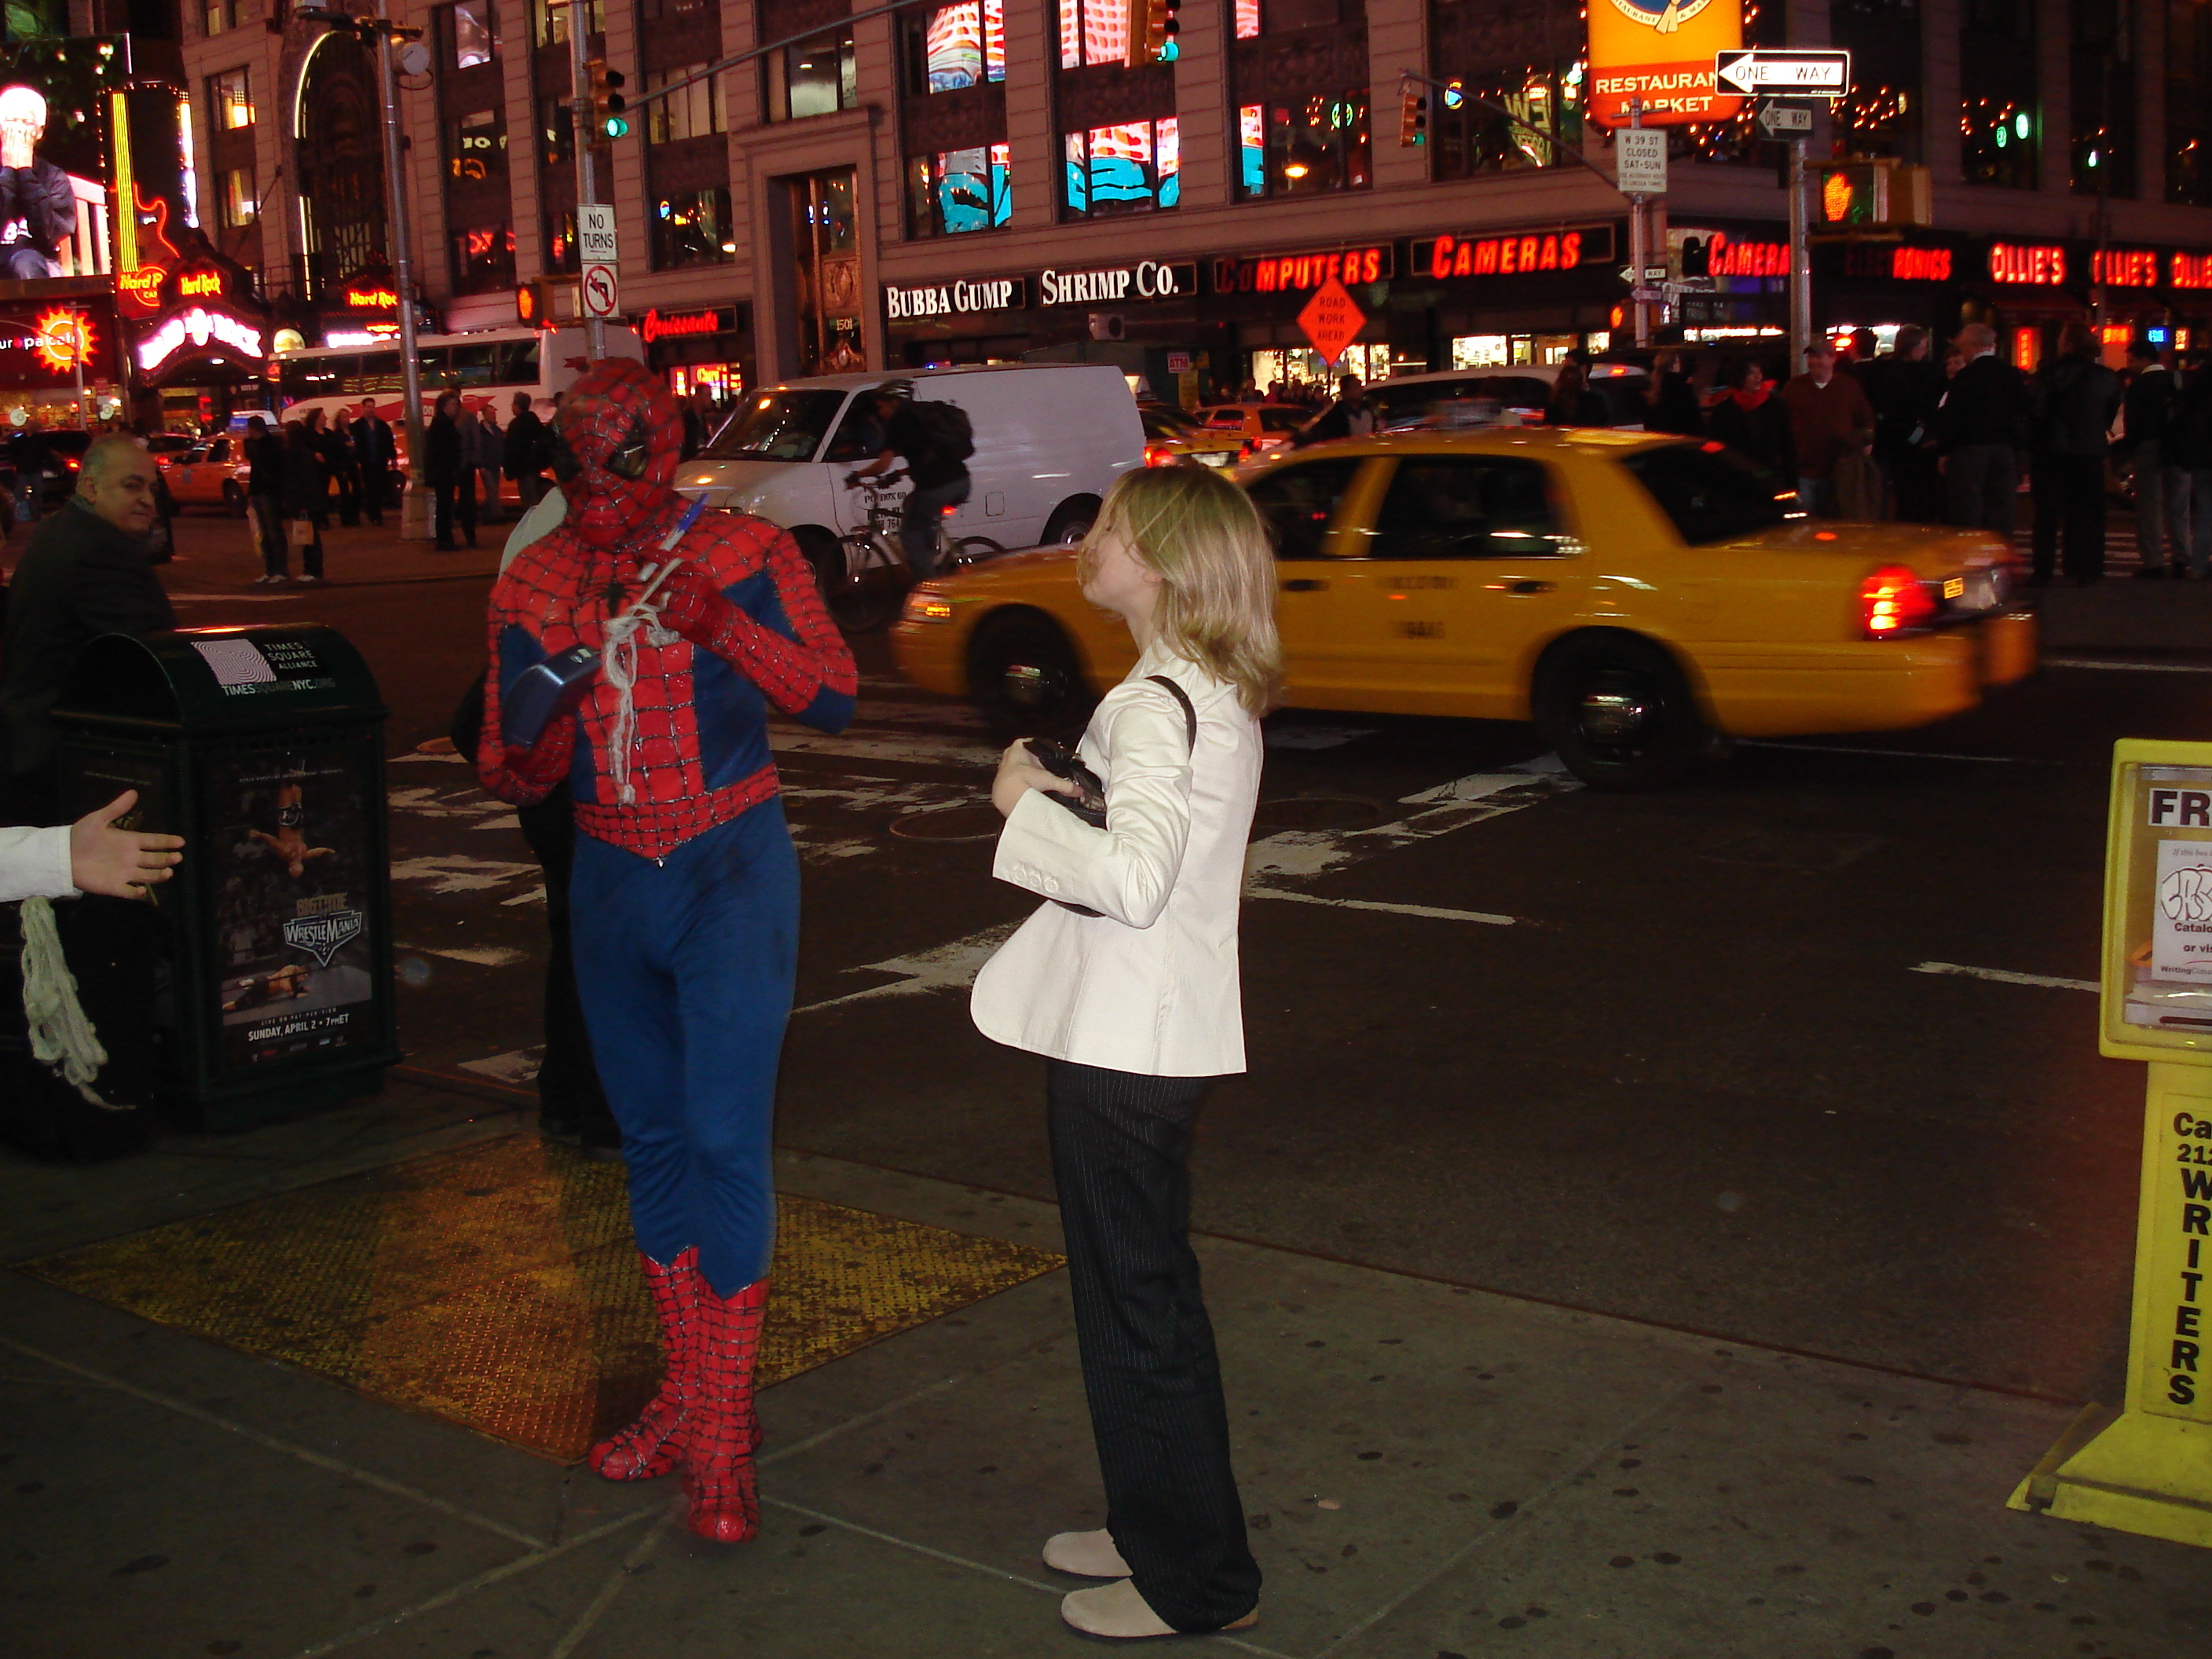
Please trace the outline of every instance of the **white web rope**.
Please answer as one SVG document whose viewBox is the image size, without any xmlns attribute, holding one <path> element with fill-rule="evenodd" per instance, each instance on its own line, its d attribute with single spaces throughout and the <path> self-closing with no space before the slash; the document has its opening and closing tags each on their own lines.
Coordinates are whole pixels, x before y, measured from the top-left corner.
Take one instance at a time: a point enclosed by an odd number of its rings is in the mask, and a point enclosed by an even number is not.
<svg viewBox="0 0 2212 1659">
<path fill-rule="evenodd" d="M 67 1082 L 89 1103 L 110 1110 L 130 1110 L 134 1107 L 106 1102 L 89 1085 L 109 1059 L 78 999 L 76 981 L 67 966 L 51 900 L 32 896 L 21 902 L 21 969 L 24 1009 L 33 1056 Z"/>
</svg>

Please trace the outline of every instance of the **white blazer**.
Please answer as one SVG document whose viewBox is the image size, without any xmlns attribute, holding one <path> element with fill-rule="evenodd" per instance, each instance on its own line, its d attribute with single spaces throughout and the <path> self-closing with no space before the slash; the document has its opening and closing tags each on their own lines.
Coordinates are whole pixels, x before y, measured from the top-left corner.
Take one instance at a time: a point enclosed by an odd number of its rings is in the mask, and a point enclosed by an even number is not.
<svg viewBox="0 0 2212 1659">
<path fill-rule="evenodd" d="M 0 902 L 10 902 L 33 896 L 58 897 L 76 896 L 79 890 L 73 883 L 70 824 L 52 827 L 0 829 Z"/>
<path fill-rule="evenodd" d="M 971 995 L 971 1016 L 982 1034 L 1003 1044 L 1083 1065 L 1152 1076 L 1206 1077 L 1244 1070 L 1237 934 L 1245 856 L 1263 758 L 1259 723 L 1240 706 L 1234 689 L 1155 645 L 1101 702 L 1080 744 L 1081 758 L 1105 781 L 1109 827 L 1096 830 L 1038 791 L 1026 793 L 1006 820 L 997 845 L 994 875 L 1018 887 L 1102 912 L 1088 917 L 1052 903 L 1039 908 L 981 969 Z M 1167 676 L 1185 690 L 1200 718 L 1194 750 L 1181 706 L 1147 676 Z"/>
</svg>

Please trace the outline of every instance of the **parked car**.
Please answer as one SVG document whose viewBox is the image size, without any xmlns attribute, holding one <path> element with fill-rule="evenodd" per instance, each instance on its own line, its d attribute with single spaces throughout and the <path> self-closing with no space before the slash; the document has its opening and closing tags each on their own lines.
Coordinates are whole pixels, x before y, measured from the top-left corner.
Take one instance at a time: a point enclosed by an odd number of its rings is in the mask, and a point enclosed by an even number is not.
<svg viewBox="0 0 2212 1659">
<path fill-rule="evenodd" d="M 1534 721 L 1577 777 L 1602 788 L 1651 787 L 1674 780 L 1732 739 L 1910 727 L 1963 711 L 2036 665 L 2036 617 L 2017 599 L 2017 565 L 2008 544 L 1984 532 L 1809 520 L 1796 510 L 1794 490 L 1714 443 L 1589 428 L 1387 434 L 1319 445 L 1242 469 L 1239 477 L 1273 531 L 1289 707 Z M 1133 665 L 1136 651 L 1124 626 L 1082 599 L 1073 551 L 1042 550 L 915 587 L 891 640 L 900 671 L 924 689 L 972 697 L 1002 731 L 1064 730 Z"/>
<path fill-rule="evenodd" d="M 908 380 L 917 400 L 951 401 L 967 411 L 975 448 L 966 462 L 973 483 L 969 500 L 948 516 L 945 533 L 953 539 L 981 536 L 1007 547 L 1079 541 L 1088 531 L 1106 489 L 1121 472 L 1145 465 L 1144 430 L 1127 381 L 1119 368 L 1102 364 L 1009 364 L 884 374 L 834 375 L 769 386 L 748 396 L 700 453 L 678 471 L 677 489 L 714 507 L 758 515 L 794 532 L 826 592 L 842 581 L 843 536 L 867 526 L 866 492 L 845 488 L 845 477 L 878 453 L 874 403 L 866 394 L 890 379 Z"/>
</svg>

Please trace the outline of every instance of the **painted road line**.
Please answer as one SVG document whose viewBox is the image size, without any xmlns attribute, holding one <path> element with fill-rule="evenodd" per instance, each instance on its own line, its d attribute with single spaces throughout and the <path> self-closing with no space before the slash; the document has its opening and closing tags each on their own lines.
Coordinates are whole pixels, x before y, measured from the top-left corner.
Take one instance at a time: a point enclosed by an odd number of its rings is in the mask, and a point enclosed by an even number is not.
<svg viewBox="0 0 2212 1659">
<path fill-rule="evenodd" d="M 2098 993 L 2102 988 L 2095 981 L 2030 974 L 1930 961 L 1914 965 L 1911 971 L 1935 975 L 1966 976 L 2002 983 Z"/>
<path fill-rule="evenodd" d="M 1503 772 L 1471 775 L 1404 799 L 1407 805 L 1435 804 L 1403 819 L 1355 830 L 1285 830 L 1253 842 L 1247 854 L 1248 892 L 1255 886 L 1271 888 L 1347 867 L 1368 858 L 1526 808 L 1581 788 L 1552 756 Z"/>
<path fill-rule="evenodd" d="M 1738 739 L 1739 746 L 1824 754 L 1835 754 L 1953 762 L 2057 765 L 2065 763 L 2054 759 L 1933 751 L 1917 751 L 1875 747 L 1763 740 Z"/>
<path fill-rule="evenodd" d="M 1245 890 L 1245 897 L 1278 900 L 1328 907 L 1372 911 L 1393 915 L 1505 927 L 1516 925 L 1517 918 L 1507 915 L 1406 903 L 1325 896 L 1259 885 L 1249 885 Z"/>
<path fill-rule="evenodd" d="M 971 986 L 981 968 L 1021 924 L 1012 921 L 929 950 L 845 970 L 848 972 L 888 972 L 904 975 L 898 981 L 794 1008 L 794 1015 L 872 1000 L 911 995 L 941 990 L 963 989 Z"/>
<path fill-rule="evenodd" d="M 2212 665 L 2195 664 L 2131 662 L 2102 659 L 2044 657 L 2040 661 L 2041 667 L 2103 671 L 2201 674 L 2212 673 Z"/>
</svg>

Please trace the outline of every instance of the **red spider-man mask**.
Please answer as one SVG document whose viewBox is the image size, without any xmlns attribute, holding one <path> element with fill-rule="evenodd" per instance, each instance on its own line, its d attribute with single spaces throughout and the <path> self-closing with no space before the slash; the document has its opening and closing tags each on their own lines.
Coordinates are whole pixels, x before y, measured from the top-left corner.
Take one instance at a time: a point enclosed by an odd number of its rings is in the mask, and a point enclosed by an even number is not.
<svg viewBox="0 0 2212 1659">
<path fill-rule="evenodd" d="M 681 412 L 665 386 L 639 362 L 616 357 L 594 365 L 569 389 L 556 419 L 556 433 L 564 453 L 557 468 L 568 507 L 565 526 L 593 547 L 632 552 L 672 528 L 684 503 L 671 486 L 682 450 Z"/>
</svg>

